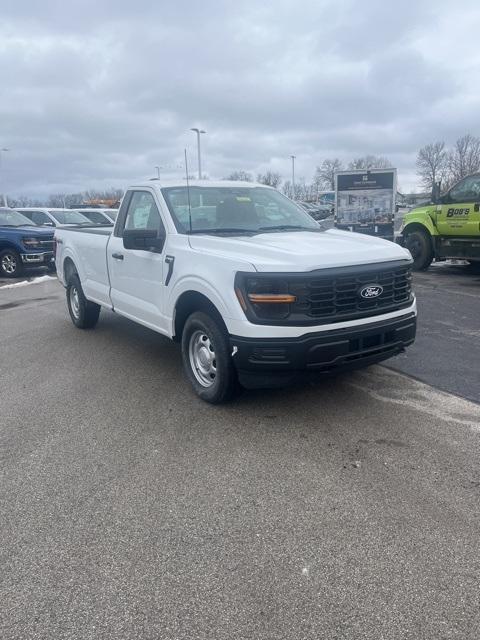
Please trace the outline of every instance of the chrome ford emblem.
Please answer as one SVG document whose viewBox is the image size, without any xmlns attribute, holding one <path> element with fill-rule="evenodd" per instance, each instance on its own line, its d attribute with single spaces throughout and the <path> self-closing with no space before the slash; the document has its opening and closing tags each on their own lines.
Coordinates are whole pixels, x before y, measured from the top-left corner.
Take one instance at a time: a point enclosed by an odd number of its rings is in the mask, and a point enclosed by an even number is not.
<svg viewBox="0 0 480 640">
<path fill-rule="evenodd" d="M 375 298 L 381 295 L 383 291 L 383 287 L 380 285 L 367 285 L 360 290 L 359 294 L 362 298 L 366 299 L 370 299 Z"/>
</svg>

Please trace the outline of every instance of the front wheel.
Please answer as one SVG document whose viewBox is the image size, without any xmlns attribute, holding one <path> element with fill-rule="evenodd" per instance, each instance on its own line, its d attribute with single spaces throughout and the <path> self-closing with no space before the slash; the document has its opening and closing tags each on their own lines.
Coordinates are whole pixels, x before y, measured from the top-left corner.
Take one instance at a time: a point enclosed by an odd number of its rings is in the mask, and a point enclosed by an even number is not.
<svg viewBox="0 0 480 640">
<path fill-rule="evenodd" d="M 100 310 L 100 305 L 89 301 L 85 298 L 78 275 L 75 274 L 69 277 L 66 293 L 68 310 L 73 323 L 77 328 L 86 329 L 94 328 L 98 321 Z"/>
<path fill-rule="evenodd" d="M 23 272 L 23 265 L 19 254 L 15 250 L 11 249 L 4 249 L 0 254 L 0 276 L 12 278 L 21 276 Z"/>
<path fill-rule="evenodd" d="M 182 358 L 185 372 L 196 393 L 202 400 L 214 404 L 219 404 L 227 401 L 232 397 L 237 388 L 237 375 L 229 351 L 229 345 L 228 336 L 224 328 L 218 320 L 203 312 L 195 312 L 187 319 L 182 335 Z"/>
<path fill-rule="evenodd" d="M 426 270 L 430 265 L 434 257 L 431 240 L 429 236 L 424 232 L 420 230 L 416 230 L 411 232 L 406 236 L 405 245 L 412 255 L 413 261 L 413 269 L 416 271 Z"/>
</svg>

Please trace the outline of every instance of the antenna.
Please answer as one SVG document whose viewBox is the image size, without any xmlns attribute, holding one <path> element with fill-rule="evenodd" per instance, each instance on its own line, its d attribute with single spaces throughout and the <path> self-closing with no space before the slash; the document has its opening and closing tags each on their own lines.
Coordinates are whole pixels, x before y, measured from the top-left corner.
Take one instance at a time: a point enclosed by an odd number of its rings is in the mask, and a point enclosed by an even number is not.
<svg viewBox="0 0 480 640">
<path fill-rule="evenodd" d="M 186 178 L 187 188 L 188 208 L 189 212 L 189 230 L 191 234 L 192 232 L 192 225 L 191 208 L 191 204 L 189 186 L 188 165 L 187 156 L 187 152 L 186 148 L 184 149 L 185 163 Z"/>
</svg>

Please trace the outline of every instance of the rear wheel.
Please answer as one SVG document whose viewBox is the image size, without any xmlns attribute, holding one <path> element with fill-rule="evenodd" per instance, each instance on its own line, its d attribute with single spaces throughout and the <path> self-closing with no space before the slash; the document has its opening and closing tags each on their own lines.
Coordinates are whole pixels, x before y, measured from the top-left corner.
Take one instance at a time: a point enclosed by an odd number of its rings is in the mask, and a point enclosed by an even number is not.
<svg viewBox="0 0 480 640">
<path fill-rule="evenodd" d="M 186 321 L 182 336 L 182 356 L 185 372 L 196 393 L 202 400 L 214 404 L 219 404 L 228 400 L 232 397 L 238 386 L 236 372 L 229 351 L 229 345 L 228 336 L 220 321 L 204 312 L 194 312 Z"/>
<path fill-rule="evenodd" d="M 21 276 L 23 272 L 23 265 L 19 254 L 15 250 L 7 248 L 0 253 L 0 275 L 3 277 L 7 277 L 12 278 Z"/>
<path fill-rule="evenodd" d="M 431 240 L 428 234 L 420 230 L 413 230 L 406 236 L 405 245 L 410 252 L 413 259 L 413 269 L 419 271 L 427 269 L 433 260 L 434 256 Z"/>
<path fill-rule="evenodd" d="M 79 278 L 77 274 L 72 274 L 69 279 L 66 292 L 68 309 L 73 323 L 77 328 L 86 329 L 94 328 L 99 318 L 100 308 L 98 304 L 91 302 L 86 299 L 81 286 Z"/>
</svg>

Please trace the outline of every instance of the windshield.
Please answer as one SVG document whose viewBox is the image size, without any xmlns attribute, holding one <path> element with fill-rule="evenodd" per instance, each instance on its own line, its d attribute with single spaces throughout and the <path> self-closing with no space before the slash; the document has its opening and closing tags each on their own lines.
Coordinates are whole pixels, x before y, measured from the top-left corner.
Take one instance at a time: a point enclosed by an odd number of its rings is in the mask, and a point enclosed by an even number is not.
<svg viewBox="0 0 480 640">
<path fill-rule="evenodd" d="M 50 213 L 55 219 L 59 224 L 83 224 L 91 222 L 84 215 L 77 212 L 78 211 L 66 210 L 58 211 L 54 210 L 50 210 Z"/>
<path fill-rule="evenodd" d="M 116 219 L 118 213 L 118 209 L 109 209 L 105 211 L 105 213 L 106 215 L 113 220 L 117 220 Z"/>
<path fill-rule="evenodd" d="M 14 210 L 8 211 L 3 209 L 0 213 L 0 226 L 12 226 L 16 227 L 23 226 L 35 226 L 32 221 L 22 214 Z"/>
<path fill-rule="evenodd" d="M 193 233 L 207 233 L 266 232 L 278 230 L 306 230 L 319 231 L 320 227 L 304 210 L 276 190 L 260 187 L 194 187 L 189 188 L 191 215 L 191 228 Z M 188 233 L 190 229 L 189 218 L 189 205 L 187 188 L 182 186 L 161 189 L 178 231 L 182 233 Z"/>
<path fill-rule="evenodd" d="M 82 215 L 88 218 L 92 223 L 105 225 L 106 224 L 111 225 L 112 223 L 110 219 L 102 213 L 98 211 L 82 211 Z"/>
</svg>

